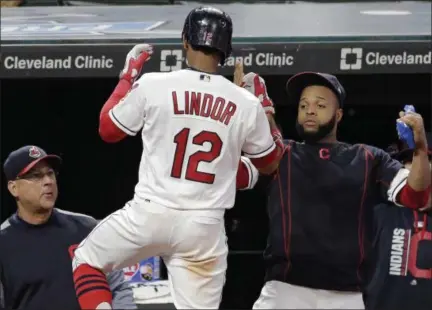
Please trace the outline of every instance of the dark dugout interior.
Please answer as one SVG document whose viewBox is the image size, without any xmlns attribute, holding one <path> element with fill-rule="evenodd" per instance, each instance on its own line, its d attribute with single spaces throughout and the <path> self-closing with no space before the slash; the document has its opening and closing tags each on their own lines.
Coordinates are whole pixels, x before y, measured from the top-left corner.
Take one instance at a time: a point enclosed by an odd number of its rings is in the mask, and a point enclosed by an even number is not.
<svg viewBox="0 0 432 310">
<path fill-rule="evenodd" d="M 1 152 L 2 164 L 11 151 L 27 144 L 34 144 L 63 157 L 64 163 L 59 178 L 60 194 L 57 206 L 62 209 L 89 214 L 99 219 L 120 208 L 133 196 L 134 187 L 138 177 L 138 165 L 141 154 L 141 140 L 139 136 L 127 139 L 117 144 L 106 144 L 98 137 L 98 121 L 100 109 L 117 83 L 115 78 L 83 79 L 22 79 L 16 80 L 4 79 L 1 83 Z M 339 75 L 340 80 L 348 92 L 339 139 L 351 143 L 365 143 L 384 148 L 396 139 L 395 120 L 405 104 L 412 104 L 423 115 L 427 129 L 431 128 L 431 74 L 388 75 Z M 265 204 L 265 194 L 259 190 L 238 193 L 235 207 L 226 214 L 226 224 L 231 252 L 222 308 L 251 308 L 261 289 L 264 272 L 261 252 L 265 246 L 267 227 Z M 296 139 L 295 125 L 296 111 L 295 106 L 277 106 L 277 121 L 282 127 L 285 138 Z M 287 102 L 284 89 L 288 76 L 266 76 L 269 94 L 276 103 Z M 6 183 L 2 174 L 1 216 L 3 220 L 16 211 L 15 203 L 7 191 Z"/>
</svg>

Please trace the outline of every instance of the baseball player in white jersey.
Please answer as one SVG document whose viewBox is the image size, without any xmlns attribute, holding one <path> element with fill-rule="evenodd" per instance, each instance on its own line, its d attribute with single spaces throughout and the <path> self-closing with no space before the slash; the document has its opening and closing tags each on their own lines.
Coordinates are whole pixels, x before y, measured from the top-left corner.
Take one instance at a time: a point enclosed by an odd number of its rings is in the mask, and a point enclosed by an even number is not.
<svg viewBox="0 0 432 310">
<path fill-rule="evenodd" d="M 121 74 L 119 83 L 101 111 L 99 132 L 106 142 L 116 142 L 128 135 L 134 136 L 142 130 L 143 152 L 139 170 L 139 181 L 135 188 L 135 196 L 126 205 L 103 220 L 78 247 L 72 255 L 76 293 L 82 309 L 111 309 L 111 294 L 104 275 L 114 270 L 126 267 L 145 258 L 158 255 L 162 257 L 167 267 L 171 291 L 176 308 L 217 309 L 220 303 L 222 290 L 224 284 L 228 250 L 224 225 L 224 211 L 233 207 L 236 190 L 236 175 L 239 165 L 247 165 L 251 174 L 258 174 L 251 162 L 261 173 L 269 174 L 276 170 L 283 151 L 280 135 L 272 118 L 274 111 L 271 101 L 260 99 L 216 73 L 219 64 L 223 64 L 231 52 L 232 20 L 227 14 L 217 9 L 207 7 L 192 10 L 186 18 L 182 36 L 189 68 L 169 73 L 146 73 L 135 82 L 139 72 L 152 53 L 151 45 L 136 45 L 127 56 L 125 67 Z M 242 151 L 246 157 L 241 158 Z"/>
</svg>

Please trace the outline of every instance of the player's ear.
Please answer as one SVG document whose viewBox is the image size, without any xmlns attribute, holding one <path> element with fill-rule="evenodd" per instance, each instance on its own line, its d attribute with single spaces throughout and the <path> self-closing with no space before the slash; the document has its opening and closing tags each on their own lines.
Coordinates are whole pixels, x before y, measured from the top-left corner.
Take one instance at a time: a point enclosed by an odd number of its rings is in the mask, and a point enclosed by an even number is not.
<svg viewBox="0 0 432 310">
<path fill-rule="evenodd" d="M 182 38 L 183 43 L 183 47 L 186 51 L 188 49 L 188 45 L 187 41 L 184 36 L 184 34 Z"/>
<path fill-rule="evenodd" d="M 343 115 L 343 109 L 339 108 L 336 111 L 336 120 L 338 124 L 342 119 Z"/>
<path fill-rule="evenodd" d="M 16 181 L 8 181 L 8 189 L 12 196 L 16 198 L 18 197 L 18 190 L 17 186 Z"/>
</svg>

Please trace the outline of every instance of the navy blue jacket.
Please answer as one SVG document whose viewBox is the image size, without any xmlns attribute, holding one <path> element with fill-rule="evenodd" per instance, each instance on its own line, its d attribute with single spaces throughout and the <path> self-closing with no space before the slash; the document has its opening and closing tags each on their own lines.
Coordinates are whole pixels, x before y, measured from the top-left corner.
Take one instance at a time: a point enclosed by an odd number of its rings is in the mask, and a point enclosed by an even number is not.
<svg viewBox="0 0 432 310">
<path fill-rule="evenodd" d="M 2 224 L 0 230 L 0 306 L 9 309 L 53 310 L 63 309 L 68 310 L 76 310 L 80 309 L 76 296 L 72 275 L 72 263 L 68 250 L 69 246 L 80 243 L 96 225 L 97 221 L 92 217 L 81 214 L 69 212 L 54 208 L 52 215 L 46 223 L 39 225 L 32 225 L 23 221 L 15 214 Z M 115 309 L 136 309 L 134 302 L 132 289 L 124 279 L 124 272 L 120 270 L 109 274 L 108 279 L 113 295 L 113 305 Z"/>
<path fill-rule="evenodd" d="M 343 143 L 331 144 L 310 144 L 288 141 L 287 149 L 280 163 L 277 173 L 268 188 L 268 209 L 270 233 L 268 239 L 268 244 L 264 254 L 267 266 L 266 281 L 274 280 L 312 288 L 343 291 L 360 291 L 364 281 L 362 274 L 366 268 L 366 254 L 371 246 L 372 226 L 372 210 L 378 203 L 394 198 L 406 180 L 407 170 L 401 170 L 402 165 L 380 149 L 360 144 L 352 145 Z"/>
</svg>

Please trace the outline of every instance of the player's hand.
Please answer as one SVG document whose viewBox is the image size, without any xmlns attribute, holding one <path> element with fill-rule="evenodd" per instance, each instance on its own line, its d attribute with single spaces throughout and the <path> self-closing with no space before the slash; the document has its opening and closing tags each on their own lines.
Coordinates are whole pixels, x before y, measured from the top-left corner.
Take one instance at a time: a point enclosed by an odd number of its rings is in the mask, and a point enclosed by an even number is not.
<svg viewBox="0 0 432 310">
<path fill-rule="evenodd" d="M 399 114 L 399 120 L 403 122 L 411 128 L 413 132 L 414 139 L 415 145 L 415 149 L 427 152 L 428 148 L 426 135 L 422 116 L 420 114 L 413 112 L 408 113 L 401 111 Z"/>
<path fill-rule="evenodd" d="M 251 72 L 243 76 L 243 81 L 241 86 L 256 96 L 260 101 L 266 113 L 273 115 L 275 114 L 274 106 L 272 101 L 269 97 L 267 91 L 266 85 L 264 79 L 257 74 L 252 72 Z"/>
<path fill-rule="evenodd" d="M 243 63 L 239 61 L 235 63 L 234 77 L 234 81 L 232 82 L 238 86 L 242 87 L 244 75 Z"/>
<path fill-rule="evenodd" d="M 153 52 L 153 47 L 148 44 L 138 44 L 133 47 L 129 52 L 126 57 L 125 65 L 123 69 L 120 74 L 120 78 L 129 81 L 132 85 L 136 79 L 139 75 L 145 62 L 146 62 L 150 59 Z"/>
</svg>

